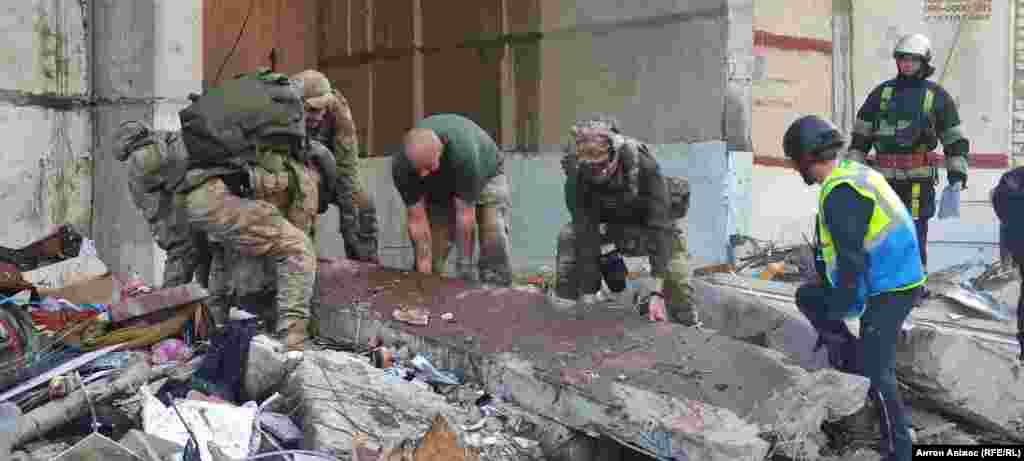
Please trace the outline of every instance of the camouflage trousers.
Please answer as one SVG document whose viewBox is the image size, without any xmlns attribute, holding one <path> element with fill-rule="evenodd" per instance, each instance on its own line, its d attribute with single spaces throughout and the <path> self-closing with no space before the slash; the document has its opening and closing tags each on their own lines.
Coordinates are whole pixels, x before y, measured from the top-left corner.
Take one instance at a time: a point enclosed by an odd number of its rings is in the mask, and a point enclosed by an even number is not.
<svg viewBox="0 0 1024 461">
<path fill-rule="evenodd" d="M 449 204 L 428 203 L 427 211 L 431 228 L 432 244 L 432 269 L 434 273 L 443 274 L 447 272 L 449 252 L 454 248 L 457 253 L 456 266 L 456 275 L 461 279 L 482 282 L 502 286 L 511 286 L 510 253 L 510 183 L 503 173 L 490 179 L 482 191 L 476 209 L 477 222 L 476 237 L 479 243 L 479 259 L 475 267 L 470 259 L 465 259 L 462 240 L 455 238 L 454 214 Z"/>
<path fill-rule="evenodd" d="M 192 230 L 184 211 L 174 205 L 174 193 L 162 189 L 152 192 L 146 192 L 141 184 L 129 180 L 128 187 L 133 201 L 148 223 L 151 234 L 159 248 L 166 252 L 166 259 L 164 264 L 163 287 L 172 287 L 190 283 L 195 276 L 204 287 L 208 285 L 209 259 L 205 236 Z"/>
<path fill-rule="evenodd" d="M 190 228 L 176 229 L 174 225 L 166 220 L 159 220 L 150 224 L 150 228 L 159 247 L 166 251 L 166 259 L 164 265 L 163 288 L 178 286 L 190 283 L 195 280 L 203 286 L 208 288 L 212 255 L 205 235 L 200 233 L 192 232 Z"/>
<path fill-rule="evenodd" d="M 266 281 L 272 277 L 277 311 L 277 331 L 285 330 L 292 320 L 307 320 L 317 267 L 316 250 L 311 235 L 315 224 L 318 199 L 315 186 L 310 191 L 303 186 L 297 202 L 292 193 L 284 194 L 288 189 L 287 184 L 281 185 L 281 177 L 293 177 L 287 172 L 270 172 L 257 167 L 253 172 L 254 198 L 242 198 L 231 192 L 222 179 L 215 177 L 193 189 L 178 196 L 181 206 L 186 212 L 191 226 L 207 235 L 210 241 L 219 247 L 211 267 L 211 291 L 215 298 L 244 295 L 248 292 L 263 290 Z M 306 166 L 296 170 L 302 184 L 318 184 L 319 177 Z M 284 196 L 293 197 L 284 203 L 283 210 L 280 202 Z"/>
<path fill-rule="evenodd" d="M 343 149 L 338 149 L 338 155 L 351 155 L 351 159 L 338 159 L 339 190 L 344 191 L 339 198 L 342 202 L 339 208 L 340 231 L 345 245 L 346 257 L 350 259 L 366 260 L 378 256 L 378 225 L 375 205 L 372 198 L 363 186 L 361 181 L 358 160 L 353 152 Z"/>
<path fill-rule="evenodd" d="M 691 326 L 699 320 L 693 298 L 693 289 L 690 283 L 690 274 L 686 239 L 683 230 L 677 230 L 673 240 L 668 270 L 664 277 L 663 291 L 666 298 L 666 307 L 671 320 Z M 558 236 L 556 262 L 556 294 L 561 298 L 576 299 L 575 287 L 579 285 L 572 279 L 577 261 L 575 255 L 575 234 L 571 222 L 563 227 Z M 649 228 L 642 226 L 609 224 L 606 231 L 602 235 L 602 244 L 614 243 L 623 255 L 629 257 L 649 256 L 654 253 L 653 243 L 654 239 Z"/>
</svg>

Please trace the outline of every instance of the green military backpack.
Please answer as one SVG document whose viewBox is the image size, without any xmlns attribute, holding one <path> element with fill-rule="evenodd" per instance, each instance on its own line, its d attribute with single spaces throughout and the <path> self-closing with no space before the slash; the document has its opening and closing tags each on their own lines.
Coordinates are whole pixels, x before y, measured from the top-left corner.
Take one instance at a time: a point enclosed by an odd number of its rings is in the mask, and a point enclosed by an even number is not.
<svg viewBox="0 0 1024 461">
<path fill-rule="evenodd" d="M 190 167 L 237 166 L 255 159 L 257 143 L 300 143 L 305 139 L 304 112 L 301 89 L 285 75 L 264 70 L 253 73 L 241 75 L 207 91 L 193 100 L 192 104 L 179 112 L 182 136 L 188 151 Z"/>
</svg>

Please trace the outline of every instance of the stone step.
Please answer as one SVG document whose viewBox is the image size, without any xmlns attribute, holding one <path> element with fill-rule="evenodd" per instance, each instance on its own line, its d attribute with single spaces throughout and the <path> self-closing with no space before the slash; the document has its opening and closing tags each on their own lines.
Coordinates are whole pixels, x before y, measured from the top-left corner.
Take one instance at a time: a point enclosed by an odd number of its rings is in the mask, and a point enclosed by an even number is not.
<svg viewBox="0 0 1024 461">
<path fill-rule="evenodd" d="M 607 436 L 648 455 L 708 460 L 762 460 L 771 445 L 759 436 L 764 431 L 778 432 L 783 438 L 818 429 L 823 419 L 851 414 L 862 406 L 868 383 L 865 379 L 828 370 L 812 375 L 779 352 L 742 342 L 715 332 L 666 323 L 654 324 L 630 310 L 605 306 L 562 307 L 534 291 L 511 288 L 486 288 L 449 279 L 388 269 L 342 260 L 320 263 L 320 335 L 337 341 L 364 344 L 377 335 L 387 343 L 406 342 L 413 350 L 430 353 L 437 368 L 461 368 L 495 394 L 501 387 L 523 408 L 581 431 Z M 424 326 L 411 325 L 392 319 L 393 312 L 404 307 L 430 310 L 429 324 Z M 814 389 L 826 382 L 843 392 L 820 392 Z M 454 315 L 450 322 L 440 317 L 447 313 Z"/>
</svg>

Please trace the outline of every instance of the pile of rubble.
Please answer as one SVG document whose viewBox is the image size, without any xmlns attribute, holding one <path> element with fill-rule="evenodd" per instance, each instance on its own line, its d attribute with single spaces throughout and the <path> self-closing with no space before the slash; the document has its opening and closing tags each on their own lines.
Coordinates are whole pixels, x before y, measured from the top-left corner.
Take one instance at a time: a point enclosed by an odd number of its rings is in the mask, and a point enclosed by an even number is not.
<svg viewBox="0 0 1024 461">
<path fill-rule="evenodd" d="M 296 459 L 417 460 L 489 460 L 544 459 L 536 436 L 554 443 L 558 433 L 509 404 L 464 380 L 462 372 L 435 370 L 428 355 L 403 350 L 405 358 L 389 352 L 383 362 L 381 345 L 330 351 L 331 344 L 314 345 L 302 362 L 288 362 L 279 342 L 260 333 L 258 316 L 234 308 L 225 324 L 215 328 L 203 302 L 209 294 L 197 284 L 153 290 L 137 278 L 109 273 L 89 242 L 67 227 L 23 249 L 0 248 L 0 261 L 11 261 L 1 268 L 0 342 L 0 458 L 25 461 L 90 459 L 161 461 L 175 459 L 214 461 L 240 460 L 259 453 L 288 452 Z"/>
<path fill-rule="evenodd" d="M 12 263 L 2 268 L 0 312 L 0 458 L 24 461 L 93 459 L 237 461 L 261 454 L 270 459 L 337 459 L 367 461 L 488 460 L 790 460 L 877 461 L 875 412 L 866 399 L 867 379 L 828 369 L 824 350 L 814 351 L 815 333 L 793 304 L 794 283 L 780 283 L 778 269 L 737 275 L 737 269 L 700 270 L 693 282 L 705 329 L 650 323 L 627 306 L 637 293 L 611 296 L 598 305 L 564 305 L 539 289 L 482 287 L 341 260 L 322 261 L 318 336 L 301 361 L 290 362 L 278 342 L 261 333 L 258 316 L 234 308 L 224 325 L 214 327 L 203 303 L 208 293 L 197 285 L 152 290 L 136 278 L 110 274 L 86 242 L 63 231 L 21 250 L 0 249 Z M 1020 282 L 1007 267 L 971 271 L 959 269 L 931 275 L 932 298 L 913 312 L 900 340 L 897 367 L 919 443 L 1024 442 L 1024 408 L 1013 310 L 1006 306 Z M 782 259 L 799 266 L 806 256 L 798 251 Z M 628 290 L 643 290 L 639 278 Z"/>
<path fill-rule="evenodd" d="M 904 326 L 897 352 L 897 374 L 910 409 L 918 443 L 974 444 L 979 443 L 1021 443 L 1024 439 L 1024 389 L 1021 385 L 1021 362 L 1017 359 L 1019 348 L 1016 337 L 1015 310 L 1005 306 L 1005 293 L 988 294 L 976 290 L 975 283 L 983 281 L 961 267 L 931 274 L 929 285 L 932 296 L 912 312 Z M 707 325 L 722 334 L 784 352 L 810 371 L 828 366 L 824 351 L 812 352 L 816 334 L 792 302 L 796 285 L 792 285 L 720 273 L 694 280 L 697 297 L 703 300 L 702 313 Z M 872 445 L 877 437 L 876 422 L 869 404 L 849 418 L 826 425 L 832 445 L 846 450 Z M 1006 271 L 993 271 L 991 266 L 974 270 L 973 274 L 1000 273 L 1002 289 L 1010 291 L 1020 283 Z M 858 324 L 850 321 L 851 331 L 858 332 Z"/>
</svg>

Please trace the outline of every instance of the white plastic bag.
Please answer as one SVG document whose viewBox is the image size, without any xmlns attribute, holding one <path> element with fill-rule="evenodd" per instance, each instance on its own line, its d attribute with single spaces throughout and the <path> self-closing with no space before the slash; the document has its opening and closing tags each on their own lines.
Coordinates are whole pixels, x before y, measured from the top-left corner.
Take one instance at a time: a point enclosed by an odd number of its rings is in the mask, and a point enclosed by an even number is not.
<svg viewBox="0 0 1024 461">
<path fill-rule="evenodd" d="M 958 180 L 947 185 L 943 190 L 941 196 L 941 200 L 939 205 L 938 218 L 943 219 L 952 217 L 956 218 L 960 218 L 960 193 L 962 189 L 962 183 Z"/>
</svg>

